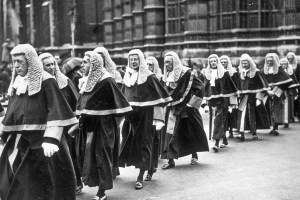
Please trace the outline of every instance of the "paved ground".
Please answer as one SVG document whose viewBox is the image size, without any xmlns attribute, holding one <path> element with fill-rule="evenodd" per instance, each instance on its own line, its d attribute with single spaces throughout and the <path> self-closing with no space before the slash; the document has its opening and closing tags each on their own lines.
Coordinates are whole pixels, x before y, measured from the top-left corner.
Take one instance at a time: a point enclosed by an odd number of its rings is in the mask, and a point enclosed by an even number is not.
<svg viewBox="0 0 300 200">
<path fill-rule="evenodd" d="M 300 133 L 300 124 L 293 124 L 287 129 L 280 129 L 281 136 L 271 136 L 264 132 L 258 133 L 262 139 L 258 141 L 251 141 L 249 135 L 245 135 L 249 138 L 243 143 L 236 139 L 230 140 L 229 147 L 216 154 L 211 152 L 198 153 L 199 159 L 199 164 L 192 166 L 189 164 L 190 160 L 190 156 L 179 159 L 176 163 L 176 168 L 166 171 L 160 170 L 155 174 L 151 183 L 145 183 L 143 190 L 138 191 L 134 190 L 134 184 L 138 171 L 131 167 L 125 169 L 121 168 L 121 175 L 115 181 L 114 189 L 107 192 L 110 200 L 177 200 L 181 199 L 188 200 L 300 200 L 300 155 L 299 151 Z M 91 199 L 98 189 L 85 187 L 82 194 L 76 200 L 84 200 Z M 207 130 L 207 115 L 204 118 Z M 160 160 L 160 166 L 164 163 Z"/>
<path fill-rule="evenodd" d="M 155 174 L 151 183 L 146 183 L 143 190 L 137 191 L 133 188 L 138 171 L 131 167 L 126 169 L 121 168 L 121 174 L 115 182 L 114 189 L 107 192 L 110 200 L 177 200 L 181 199 L 188 200 L 286 200 L 300 200 L 300 155 L 299 151 L 300 133 L 300 124 L 292 124 L 290 128 L 280 130 L 281 135 L 277 136 L 269 136 L 266 131 L 259 133 L 261 140 L 256 141 L 252 141 L 250 135 L 245 135 L 249 138 L 243 143 L 236 139 L 229 140 L 230 146 L 218 153 L 206 152 L 208 153 L 198 153 L 200 163 L 195 166 L 189 165 L 190 157 L 185 157 L 176 161 L 176 168 L 166 171 L 160 170 Z M 78 200 L 84 200 L 89 199 L 97 192 L 96 188 L 91 188 L 85 187 L 82 195 L 78 196 Z M 160 166 L 162 165 L 164 161 L 160 161 Z M 204 117 L 206 123 L 207 117 Z"/>
</svg>

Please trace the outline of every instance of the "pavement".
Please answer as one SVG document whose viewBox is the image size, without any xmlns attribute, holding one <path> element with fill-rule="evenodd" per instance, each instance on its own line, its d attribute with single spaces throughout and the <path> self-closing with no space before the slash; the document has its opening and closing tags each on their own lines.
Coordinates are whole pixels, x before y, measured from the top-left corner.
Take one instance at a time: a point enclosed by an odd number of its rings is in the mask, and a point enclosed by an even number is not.
<svg viewBox="0 0 300 200">
<path fill-rule="evenodd" d="M 165 171 L 159 168 L 165 162 L 160 159 L 158 172 L 154 174 L 153 179 L 150 183 L 144 182 L 144 189 L 135 191 L 134 186 L 138 170 L 132 167 L 124 168 L 120 168 L 121 174 L 114 182 L 114 188 L 107 192 L 108 200 L 212 200 L 300 200 L 300 155 L 299 151 L 300 133 L 300 123 L 290 124 L 290 128 L 280 128 L 280 136 L 270 136 L 267 131 L 258 131 L 260 139 L 255 141 L 251 140 L 251 135 L 246 134 L 246 142 L 241 142 L 237 139 L 229 139 L 229 146 L 218 153 L 208 152 L 198 153 L 199 161 L 198 165 L 190 165 L 190 156 L 176 160 L 176 168 L 170 169 Z M 84 187 L 82 195 L 77 196 L 77 200 L 89 200 L 96 194 L 97 188 Z M 206 131 L 208 128 L 208 118 L 205 113 L 203 117 Z M 211 140 L 209 145 L 213 146 Z"/>
</svg>

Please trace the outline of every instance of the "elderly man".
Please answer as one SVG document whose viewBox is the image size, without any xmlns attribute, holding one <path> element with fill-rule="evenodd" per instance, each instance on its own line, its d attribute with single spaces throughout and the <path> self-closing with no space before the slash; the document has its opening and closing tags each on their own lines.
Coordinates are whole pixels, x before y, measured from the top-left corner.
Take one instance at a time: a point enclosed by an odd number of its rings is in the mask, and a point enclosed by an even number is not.
<svg viewBox="0 0 300 200">
<path fill-rule="evenodd" d="M 294 72 L 295 76 L 298 81 L 300 81 L 300 63 L 298 63 L 295 53 L 291 52 L 289 52 L 286 57 L 290 65 L 291 65 Z M 295 115 L 298 119 L 300 122 L 300 100 L 299 89 L 298 91 L 298 95 L 296 99 L 294 100 L 294 104 L 295 110 L 294 108 L 295 113 L 294 113 Z"/>
<path fill-rule="evenodd" d="M 120 89 L 122 89 L 123 83 L 123 81 L 120 73 L 117 69 L 116 65 L 112 59 L 111 58 L 107 49 L 103 47 L 98 47 L 94 49 L 94 53 L 95 52 L 99 54 L 100 54 L 104 62 L 104 67 L 111 75 L 118 85 Z"/>
<path fill-rule="evenodd" d="M 265 97 L 269 88 L 267 81 L 264 77 L 262 73 L 258 70 L 255 63 L 251 57 L 247 54 L 242 54 L 240 61 L 239 69 L 240 81 L 239 87 L 240 99 L 239 110 L 238 125 L 240 136 L 241 141 L 245 140 L 244 134 L 245 130 L 249 130 L 252 135 L 252 139 L 258 139 L 256 129 L 270 129 L 270 119 L 265 106 Z"/>
<path fill-rule="evenodd" d="M 66 99 L 69 105 L 73 112 L 75 113 L 77 100 L 79 95 L 76 88 L 71 80 L 62 73 L 59 68 L 54 57 L 49 53 L 43 53 L 39 55 L 39 57 L 43 65 L 45 71 L 46 71 L 56 78 L 55 79 L 63 95 Z M 75 170 L 77 183 L 76 194 L 80 194 L 83 187 L 81 180 L 81 176 L 80 169 L 78 165 L 78 161 L 76 153 L 76 144 L 78 140 L 72 137 L 67 133 L 68 131 L 68 127 L 64 128 L 64 133 L 67 139 L 72 159 L 74 168 Z"/>
<path fill-rule="evenodd" d="M 271 91 L 269 91 L 269 96 L 268 100 L 269 104 L 269 111 L 273 128 L 269 134 L 279 135 L 278 128 L 278 124 L 288 124 L 288 99 L 287 92 L 288 88 L 293 82 L 293 81 L 280 65 L 278 55 L 274 53 L 268 53 L 265 58 L 265 62 L 263 70 L 263 74 L 264 74 L 268 83 L 271 88 Z"/>
<path fill-rule="evenodd" d="M 169 52 L 165 54 L 164 63 L 164 71 L 163 80 L 169 93 L 170 93 L 173 100 L 167 107 L 166 126 L 166 132 L 163 136 L 162 141 L 162 153 L 161 158 L 168 159 L 168 163 L 163 165 L 161 169 L 169 169 L 175 167 L 175 161 L 173 160 L 184 156 L 192 154 L 191 163 L 192 165 L 197 163 L 198 159 L 197 152 L 208 151 L 208 144 L 205 132 L 203 126 L 202 118 L 199 111 L 203 96 L 204 88 L 203 83 L 198 79 L 196 77 L 192 70 L 182 65 L 182 64 L 178 56 L 175 52 Z"/>
<path fill-rule="evenodd" d="M 120 116 L 132 110 L 131 107 L 119 89 L 111 75 L 103 66 L 103 61 L 100 55 L 92 51 L 87 51 L 83 59 L 83 66 L 87 72 L 89 71 L 86 82 L 82 88 L 77 107 L 76 114 L 80 115 L 80 120 L 81 134 L 85 134 L 82 138 L 86 138 L 86 141 L 83 141 L 84 153 L 83 172 L 82 170 L 83 182 L 90 187 L 98 186 L 98 190 L 96 199 L 104 200 L 107 199 L 105 191 L 113 188 L 113 169 L 118 167 L 119 137 L 118 125 L 116 122 L 116 115 Z"/>
<path fill-rule="evenodd" d="M 228 114 L 228 107 L 231 106 L 237 105 L 237 98 L 236 96 L 237 90 L 236 86 L 232 80 L 228 71 L 226 71 L 221 63 L 219 57 L 215 54 L 213 54 L 208 57 L 208 67 L 204 71 L 205 79 L 204 77 L 205 91 L 204 98 L 208 101 L 208 105 L 212 107 L 211 114 L 214 119 L 213 122 L 213 127 L 211 122 L 210 126 L 211 126 L 210 130 L 213 130 L 213 139 L 215 140 L 215 144 L 213 147 L 214 152 L 218 152 L 220 147 L 225 147 L 228 145 L 228 141 L 226 137 L 227 124 Z M 222 138 L 223 142 L 221 146 L 219 146 L 219 142 Z"/>
<path fill-rule="evenodd" d="M 123 139 L 122 142 L 120 156 L 120 166 L 124 167 L 132 165 L 141 170 L 137 178 L 135 189 L 143 189 L 143 178 L 145 170 L 151 170 L 151 163 L 153 144 L 153 140 L 155 129 L 160 130 L 164 124 L 159 120 L 162 118 L 157 118 L 159 111 L 162 111 L 161 106 L 169 102 L 171 98 L 166 90 L 165 90 L 156 77 L 148 68 L 143 53 L 137 49 L 129 51 L 128 60 L 128 66 L 124 78 L 124 85 L 125 83 L 124 93 L 133 109 L 133 112 L 126 116 L 122 132 Z"/>
<path fill-rule="evenodd" d="M 9 93 L 11 96 L 3 123 L 3 130 L 1 130 L 2 139 L 6 142 L 0 161 L 0 195 L 3 200 L 31 200 L 35 199 L 52 200 L 58 200 L 75 199 L 75 174 L 64 134 L 63 133 L 63 128 L 78 122 L 76 118 L 62 94 L 54 78 L 43 70 L 43 66 L 39 59 L 35 50 L 30 44 L 22 44 L 15 47 L 11 52 L 14 69 L 13 79 L 10 86 Z"/>
</svg>

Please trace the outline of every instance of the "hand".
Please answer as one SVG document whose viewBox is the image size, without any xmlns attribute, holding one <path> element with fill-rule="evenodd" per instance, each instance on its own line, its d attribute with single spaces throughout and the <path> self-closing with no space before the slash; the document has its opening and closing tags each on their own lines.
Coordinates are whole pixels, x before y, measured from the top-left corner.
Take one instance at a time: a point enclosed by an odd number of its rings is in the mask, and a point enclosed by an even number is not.
<svg viewBox="0 0 300 200">
<path fill-rule="evenodd" d="M 59 150 L 59 147 L 57 145 L 50 143 L 44 142 L 42 145 L 42 147 L 44 151 L 44 155 L 47 157 L 52 157 L 54 154 L 55 153 Z"/>
<path fill-rule="evenodd" d="M 256 106 L 259 106 L 261 104 L 261 100 L 257 99 L 256 100 Z"/>
<path fill-rule="evenodd" d="M 160 121 L 156 121 L 155 124 L 155 129 L 157 130 L 161 130 L 162 128 L 165 124 L 164 123 Z"/>
</svg>

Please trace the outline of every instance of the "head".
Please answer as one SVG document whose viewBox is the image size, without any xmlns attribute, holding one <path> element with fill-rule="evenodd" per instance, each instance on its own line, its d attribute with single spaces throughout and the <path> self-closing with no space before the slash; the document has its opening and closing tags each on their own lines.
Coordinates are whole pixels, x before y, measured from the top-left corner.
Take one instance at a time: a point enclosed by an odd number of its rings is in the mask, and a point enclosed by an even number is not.
<svg viewBox="0 0 300 200">
<path fill-rule="evenodd" d="M 280 61 L 280 65 L 285 71 L 288 67 L 289 63 L 287 59 L 286 58 L 282 58 Z"/>
<path fill-rule="evenodd" d="M 139 69 L 140 64 L 140 60 L 138 54 L 132 54 L 130 55 L 129 56 L 129 63 L 132 69 L 137 70 Z"/>
<path fill-rule="evenodd" d="M 290 64 L 293 64 L 295 60 L 295 54 L 291 52 L 290 51 L 287 55 L 287 59 Z"/>
<path fill-rule="evenodd" d="M 12 55 L 12 59 L 13 67 L 15 68 L 16 72 L 16 74 L 21 76 L 24 77 L 28 72 L 28 68 L 29 66 L 25 57 L 25 54 L 20 53 L 18 54 L 14 54 Z"/>
<path fill-rule="evenodd" d="M 246 70 L 250 69 L 250 64 L 248 60 L 241 60 L 241 64 L 242 68 Z"/>
<path fill-rule="evenodd" d="M 228 66 L 228 60 L 226 58 L 222 58 L 221 56 L 220 61 L 221 63 L 226 70 Z"/>
<path fill-rule="evenodd" d="M 268 67 L 273 67 L 274 63 L 273 58 L 272 56 L 268 56 L 267 58 L 266 56 L 266 63 Z"/>
<path fill-rule="evenodd" d="M 210 67 L 210 68 L 215 69 L 217 69 L 218 63 L 218 58 L 215 56 L 210 56 L 208 60 Z"/>
<path fill-rule="evenodd" d="M 147 58 L 147 63 L 148 69 L 152 72 L 154 72 L 154 62 L 152 60 L 148 59 Z"/>
<path fill-rule="evenodd" d="M 165 56 L 164 60 L 164 64 L 167 71 L 169 72 L 173 71 L 174 68 L 173 63 L 174 65 L 172 56 L 168 55 L 166 56 Z"/>
<path fill-rule="evenodd" d="M 29 44 L 20 44 L 16 46 L 15 46 L 10 53 L 12 57 L 12 61 L 14 66 L 13 74 L 17 73 L 15 74 L 22 76 L 28 76 L 28 95 L 30 96 L 39 92 L 41 88 L 43 69 L 42 63 L 41 62 L 34 47 Z M 12 78 L 13 80 L 15 75 L 14 74 Z"/>
<path fill-rule="evenodd" d="M 39 57 L 43 65 L 44 70 L 50 74 L 54 76 L 55 76 L 56 68 L 56 61 L 54 57 L 53 58 L 52 54 L 48 53 L 44 53 L 40 55 L 39 56 Z"/>
</svg>

